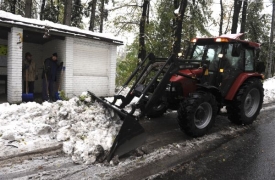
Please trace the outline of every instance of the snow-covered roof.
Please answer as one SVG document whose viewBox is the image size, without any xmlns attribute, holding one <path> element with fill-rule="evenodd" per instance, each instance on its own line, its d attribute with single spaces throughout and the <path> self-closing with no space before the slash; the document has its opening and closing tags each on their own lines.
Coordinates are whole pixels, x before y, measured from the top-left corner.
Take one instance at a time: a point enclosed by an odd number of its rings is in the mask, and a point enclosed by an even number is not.
<svg viewBox="0 0 275 180">
<path fill-rule="evenodd" d="M 0 10 L 0 24 L 9 24 L 14 26 L 23 27 L 27 27 L 31 28 L 44 30 L 45 29 L 49 29 L 51 33 L 52 32 L 69 35 L 78 36 L 95 39 L 96 40 L 108 42 L 121 45 L 123 44 L 123 41 L 115 37 L 111 34 L 103 33 L 96 33 L 91 31 L 85 30 L 78 28 L 51 22 L 52 21 L 44 20 L 40 20 L 27 18 L 20 16 L 22 15 L 17 15 L 7 12 Z"/>
</svg>

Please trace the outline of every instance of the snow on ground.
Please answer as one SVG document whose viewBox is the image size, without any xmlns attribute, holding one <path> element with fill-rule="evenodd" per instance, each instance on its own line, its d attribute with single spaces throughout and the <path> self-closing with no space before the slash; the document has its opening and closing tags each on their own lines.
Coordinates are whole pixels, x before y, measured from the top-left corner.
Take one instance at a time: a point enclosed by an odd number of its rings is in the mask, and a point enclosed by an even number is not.
<svg viewBox="0 0 275 180">
<path fill-rule="evenodd" d="M 72 98 L 68 101 L 58 101 L 53 103 L 45 102 L 42 104 L 31 102 L 18 105 L 11 105 L 7 103 L 0 104 L 0 145 L 11 145 L 11 142 L 16 142 L 16 146 L 19 148 L 20 146 L 28 150 L 39 146 L 43 149 L 43 145 L 55 142 L 63 142 L 63 151 L 72 156 L 72 160 L 77 163 L 83 163 L 90 164 L 96 161 L 101 156 L 108 153 L 119 130 L 122 123 L 117 115 L 109 109 L 105 109 L 102 105 L 96 102 L 93 102 L 85 91 L 81 96 Z M 275 77 L 273 77 L 264 81 L 264 103 L 275 102 Z M 126 94 L 129 88 L 126 88 L 121 94 Z M 138 101 L 135 98 L 132 102 Z M 108 100 L 113 101 L 110 97 Z"/>
<path fill-rule="evenodd" d="M 0 141 L 7 143 L 15 141 L 17 142 L 16 146 L 26 146 L 26 149 L 31 150 L 36 139 L 42 139 L 44 143 L 58 141 L 63 142 L 63 151 L 72 156 L 72 160 L 77 163 L 84 163 L 89 164 L 95 162 L 98 157 L 107 153 L 110 149 L 117 134 L 122 124 L 119 118 L 112 110 L 104 108 L 101 104 L 91 101 L 91 97 L 85 92 L 79 97 L 75 97 L 67 101 L 58 101 L 53 103 L 45 102 L 42 104 L 31 102 L 18 105 L 14 104 L 10 105 L 7 103 L 0 104 Z"/>
<path fill-rule="evenodd" d="M 266 103 L 275 102 L 275 76 L 271 78 L 265 80 L 263 85 L 264 89 L 264 103 Z"/>
</svg>

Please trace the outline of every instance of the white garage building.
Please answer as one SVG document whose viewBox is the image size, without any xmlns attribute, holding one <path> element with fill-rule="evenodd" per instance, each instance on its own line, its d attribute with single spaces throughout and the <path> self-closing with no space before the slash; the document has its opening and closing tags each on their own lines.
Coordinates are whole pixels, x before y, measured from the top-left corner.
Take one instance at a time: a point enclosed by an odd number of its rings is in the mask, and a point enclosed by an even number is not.
<svg viewBox="0 0 275 180">
<path fill-rule="evenodd" d="M 116 61 L 117 46 L 123 44 L 123 42 L 106 34 L 96 33 L 50 22 L 26 18 L 2 11 L 0 11 L 0 47 L 7 47 L 7 54 L 0 52 L 0 81 L 3 80 L 7 83 L 7 101 L 11 103 L 22 102 L 22 60 L 26 52 L 30 52 L 38 68 L 39 80 L 35 82 L 35 93 L 42 93 L 42 81 L 41 77 L 44 60 L 49 57 L 55 52 L 57 52 L 59 62 L 63 60 L 65 68 L 64 75 L 61 82 L 62 88 L 68 97 L 79 94 L 84 91 L 89 90 L 100 96 L 104 96 L 113 95 L 115 87 Z M 51 35 L 45 38 L 47 32 Z"/>
</svg>

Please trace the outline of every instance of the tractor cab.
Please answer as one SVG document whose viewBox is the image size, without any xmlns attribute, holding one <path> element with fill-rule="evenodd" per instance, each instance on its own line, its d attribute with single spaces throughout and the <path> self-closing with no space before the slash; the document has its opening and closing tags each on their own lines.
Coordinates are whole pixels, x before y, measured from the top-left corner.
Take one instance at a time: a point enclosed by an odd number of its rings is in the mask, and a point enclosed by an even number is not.
<svg viewBox="0 0 275 180">
<path fill-rule="evenodd" d="M 240 40 L 239 37 L 243 34 L 238 34 L 233 37 L 232 35 L 223 35 L 219 37 L 215 38 L 196 38 L 191 41 L 192 47 L 187 55 L 187 59 L 206 61 L 209 61 L 209 65 L 201 81 L 206 85 L 218 87 L 223 97 L 225 97 L 229 91 L 236 79 L 243 73 L 256 72 L 256 50 L 259 49 L 259 44 Z"/>
</svg>

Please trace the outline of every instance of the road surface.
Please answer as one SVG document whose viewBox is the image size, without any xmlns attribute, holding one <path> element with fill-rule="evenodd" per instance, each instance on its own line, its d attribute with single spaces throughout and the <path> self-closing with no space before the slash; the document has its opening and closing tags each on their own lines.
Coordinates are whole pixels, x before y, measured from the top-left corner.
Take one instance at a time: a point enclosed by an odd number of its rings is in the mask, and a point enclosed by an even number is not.
<svg viewBox="0 0 275 180">
<path fill-rule="evenodd" d="M 177 123 L 177 114 L 173 112 L 165 114 L 162 118 L 154 119 L 146 119 L 140 122 L 148 133 L 148 137 L 145 144 L 141 148 L 145 154 L 133 152 L 121 158 L 119 165 L 115 166 L 101 164 L 89 165 L 84 165 L 74 164 L 69 156 L 66 156 L 61 149 L 55 149 L 51 151 L 44 152 L 6 159 L 7 160 L 0 160 L 0 179 L 78 179 L 132 179 L 167 179 L 176 178 L 174 179 L 192 178 L 196 179 L 201 178 L 211 179 L 226 176 L 233 177 L 232 172 L 237 172 L 236 177 L 240 177 L 254 179 L 260 177 L 250 172 L 257 173 L 257 169 L 261 166 L 263 172 L 261 177 L 273 177 L 271 166 L 274 161 L 274 156 L 270 155 L 275 151 L 274 142 L 272 145 L 273 134 L 269 133 L 274 129 L 275 123 L 272 121 L 275 119 L 274 104 L 270 104 L 274 106 L 264 108 L 265 110 L 261 112 L 256 121 L 251 126 L 238 126 L 231 123 L 226 116 L 218 116 L 214 127 L 208 134 L 201 138 L 192 139 L 181 132 Z M 241 163 L 238 165 L 233 165 L 236 163 Z M 267 143 L 263 140 L 269 140 Z M 270 163 L 262 163 L 266 161 Z M 213 171 L 212 175 L 209 173 Z"/>
</svg>

